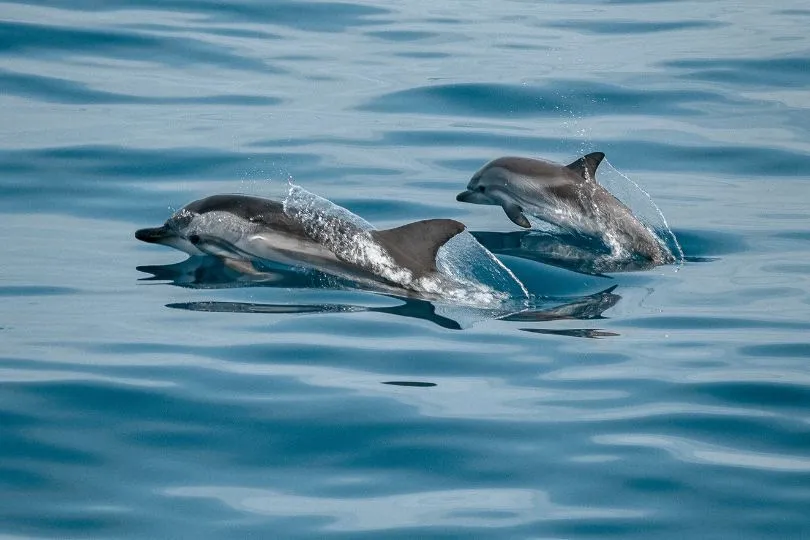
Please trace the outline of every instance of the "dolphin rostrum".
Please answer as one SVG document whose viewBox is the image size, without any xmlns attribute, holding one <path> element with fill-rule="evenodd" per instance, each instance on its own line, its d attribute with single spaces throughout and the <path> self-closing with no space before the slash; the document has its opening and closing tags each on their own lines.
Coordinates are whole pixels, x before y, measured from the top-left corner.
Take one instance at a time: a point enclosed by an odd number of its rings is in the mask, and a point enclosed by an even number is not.
<svg viewBox="0 0 810 540">
<path fill-rule="evenodd" d="M 584 156 L 566 166 L 542 160 L 519 157 L 501 157 L 490 162 L 473 175 L 465 191 L 456 196 L 458 201 L 477 204 L 500 205 L 515 224 L 525 228 L 532 228 L 527 213 L 564 230 L 600 239 L 615 253 L 642 257 L 654 264 L 674 263 L 674 257 L 658 237 L 632 214 L 631 210 L 596 182 L 596 169 L 604 157 L 603 152 L 595 152 Z"/>
<path fill-rule="evenodd" d="M 269 199 L 244 195 L 214 195 L 191 203 L 176 212 L 161 227 L 140 229 L 134 234 L 138 240 L 170 246 L 192 255 L 213 255 L 231 267 L 244 272 L 255 271 L 251 261 L 261 260 L 312 268 L 336 276 L 391 286 L 396 289 L 420 290 L 420 280 L 437 277 L 436 256 L 440 247 L 466 228 L 462 223 L 448 219 L 433 219 L 414 222 L 396 228 L 384 230 L 367 230 L 340 216 L 321 216 L 310 221 L 295 213 L 285 211 L 284 203 Z"/>
</svg>

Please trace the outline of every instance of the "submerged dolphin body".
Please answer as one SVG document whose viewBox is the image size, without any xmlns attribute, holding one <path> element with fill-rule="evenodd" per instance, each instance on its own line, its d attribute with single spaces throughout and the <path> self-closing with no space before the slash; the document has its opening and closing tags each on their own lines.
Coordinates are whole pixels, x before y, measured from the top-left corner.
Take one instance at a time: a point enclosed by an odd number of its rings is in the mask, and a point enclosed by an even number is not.
<svg viewBox="0 0 810 540">
<path fill-rule="evenodd" d="M 244 272 L 255 271 L 251 261 L 261 260 L 312 268 L 340 277 L 383 284 L 398 290 L 418 290 L 420 280 L 437 277 L 436 258 L 438 249 L 450 239 L 464 230 L 465 226 L 457 221 L 446 219 L 423 220 L 386 230 L 365 230 L 349 220 L 334 217 L 319 229 L 293 213 L 285 212 L 284 204 L 275 200 L 243 195 L 214 195 L 191 203 L 176 212 L 160 227 L 140 229 L 134 234 L 138 240 L 170 246 L 192 255 L 213 255 L 231 267 Z"/>
<path fill-rule="evenodd" d="M 566 166 L 542 160 L 517 157 L 502 157 L 488 163 L 472 177 L 465 191 L 457 195 L 457 201 L 479 204 L 500 205 L 514 223 L 525 228 L 531 228 L 531 224 L 525 214 L 529 214 L 567 231 L 601 239 L 614 253 L 642 257 L 654 265 L 674 262 L 674 257 L 656 235 L 634 216 L 631 210 L 596 182 L 596 169 L 604 157 L 602 152 L 593 152 Z"/>
</svg>

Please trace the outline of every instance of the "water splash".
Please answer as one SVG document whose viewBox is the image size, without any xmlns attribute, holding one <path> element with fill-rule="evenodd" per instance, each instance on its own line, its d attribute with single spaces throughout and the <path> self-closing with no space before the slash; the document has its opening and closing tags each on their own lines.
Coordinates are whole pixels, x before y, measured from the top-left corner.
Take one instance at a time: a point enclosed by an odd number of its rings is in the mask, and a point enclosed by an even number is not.
<svg viewBox="0 0 810 540">
<path fill-rule="evenodd" d="M 438 250 L 436 261 L 439 271 L 462 281 L 470 283 L 487 283 L 496 290 L 507 294 L 510 298 L 524 300 L 528 299 L 529 293 L 525 287 L 509 269 L 489 251 L 484 247 L 468 232 L 464 231 L 452 238 Z"/>
<path fill-rule="evenodd" d="M 676 236 L 670 227 L 662 211 L 655 203 L 649 193 L 637 183 L 620 171 L 605 158 L 599 174 L 599 183 L 630 209 L 637 218 L 654 233 L 668 249 L 674 253 L 677 265 L 676 270 L 684 263 L 684 252 Z"/>
<path fill-rule="evenodd" d="M 361 230 L 366 231 L 374 230 L 374 226 L 359 216 L 348 210 L 295 184 L 290 176 L 288 193 L 283 202 L 285 213 L 293 217 L 297 217 L 306 223 L 318 218 L 334 226 L 339 222 L 348 223 Z"/>
<path fill-rule="evenodd" d="M 415 277 L 411 271 L 398 265 L 390 255 L 374 239 L 370 232 L 376 229 L 368 222 L 346 209 L 297 185 L 290 185 L 288 194 L 283 203 L 285 213 L 302 224 L 307 234 L 333 252 L 342 260 L 368 270 L 390 282 L 425 295 L 472 306 L 489 306 L 522 301 L 528 298 L 528 293 L 520 281 L 498 260 L 467 232 L 457 235 L 440 248 L 436 261 L 438 273 L 427 276 Z"/>
<path fill-rule="evenodd" d="M 410 288 L 414 280 L 410 271 L 397 265 L 393 258 L 374 240 L 370 233 L 374 229 L 371 224 L 349 211 L 292 183 L 289 188 L 288 196 L 283 201 L 284 213 L 302 224 L 307 235 L 334 253 L 342 260 L 371 271 L 389 281 Z"/>
</svg>

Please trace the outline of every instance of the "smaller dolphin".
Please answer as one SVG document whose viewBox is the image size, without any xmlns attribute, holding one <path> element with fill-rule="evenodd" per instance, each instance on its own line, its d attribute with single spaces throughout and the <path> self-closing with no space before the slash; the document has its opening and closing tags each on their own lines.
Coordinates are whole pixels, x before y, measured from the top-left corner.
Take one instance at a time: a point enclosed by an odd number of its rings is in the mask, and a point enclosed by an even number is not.
<svg viewBox="0 0 810 540">
<path fill-rule="evenodd" d="M 457 201 L 477 204 L 500 205 L 515 224 L 525 228 L 532 228 L 526 213 L 567 231 L 599 238 L 615 252 L 625 251 L 647 258 L 654 264 L 674 263 L 674 257 L 656 235 L 634 216 L 631 210 L 596 182 L 596 169 L 605 156 L 603 152 L 593 152 L 566 166 L 543 160 L 518 157 L 501 157 L 490 162 L 473 175 L 465 191 L 457 195 Z"/>
<path fill-rule="evenodd" d="M 213 255 L 232 268 L 246 273 L 255 272 L 251 261 L 261 260 L 312 268 L 335 276 L 387 285 L 398 290 L 407 289 L 415 290 L 420 279 L 437 276 L 436 255 L 440 247 L 466 228 L 462 223 L 447 219 L 435 219 L 419 221 L 388 230 L 366 230 L 339 216 L 330 220 L 327 226 L 314 230 L 294 215 L 286 213 L 283 202 L 245 195 L 214 195 L 191 203 L 176 212 L 160 227 L 140 229 L 135 234 L 136 238 L 145 242 L 170 246 L 192 255 Z"/>
</svg>

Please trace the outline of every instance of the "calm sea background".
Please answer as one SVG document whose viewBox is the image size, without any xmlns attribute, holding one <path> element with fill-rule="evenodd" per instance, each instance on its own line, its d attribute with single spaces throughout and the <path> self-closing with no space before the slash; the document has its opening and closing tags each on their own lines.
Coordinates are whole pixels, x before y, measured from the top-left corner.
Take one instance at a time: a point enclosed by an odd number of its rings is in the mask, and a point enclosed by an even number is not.
<svg viewBox="0 0 810 540">
<path fill-rule="evenodd" d="M 666 1 L 334 2 L 303 1 L 59 0 L 0 4 L 0 538 L 293 538 L 810 539 L 810 40 L 807 2 Z M 513 257 L 503 258 L 534 293 L 566 305 L 530 320 L 455 321 L 430 305 L 354 290 L 328 290 L 302 276 L 300 286 L 245 286 L 216 267 L 134 239 L 135 228 L 159 225 L 175 207 L 217 192 L 271 193 L 291 179 L 383 228 L 430 217 L 456 218 L 475 231 L 506 232 L 516 230 L 499 208 L 459 204 L 454 198 L 477 168 L 498 155 L 536 156 L 567 163 L 594 149 L 650 193 L 667 217 L 692 263 L 596 278 Z"/>
</svg>

